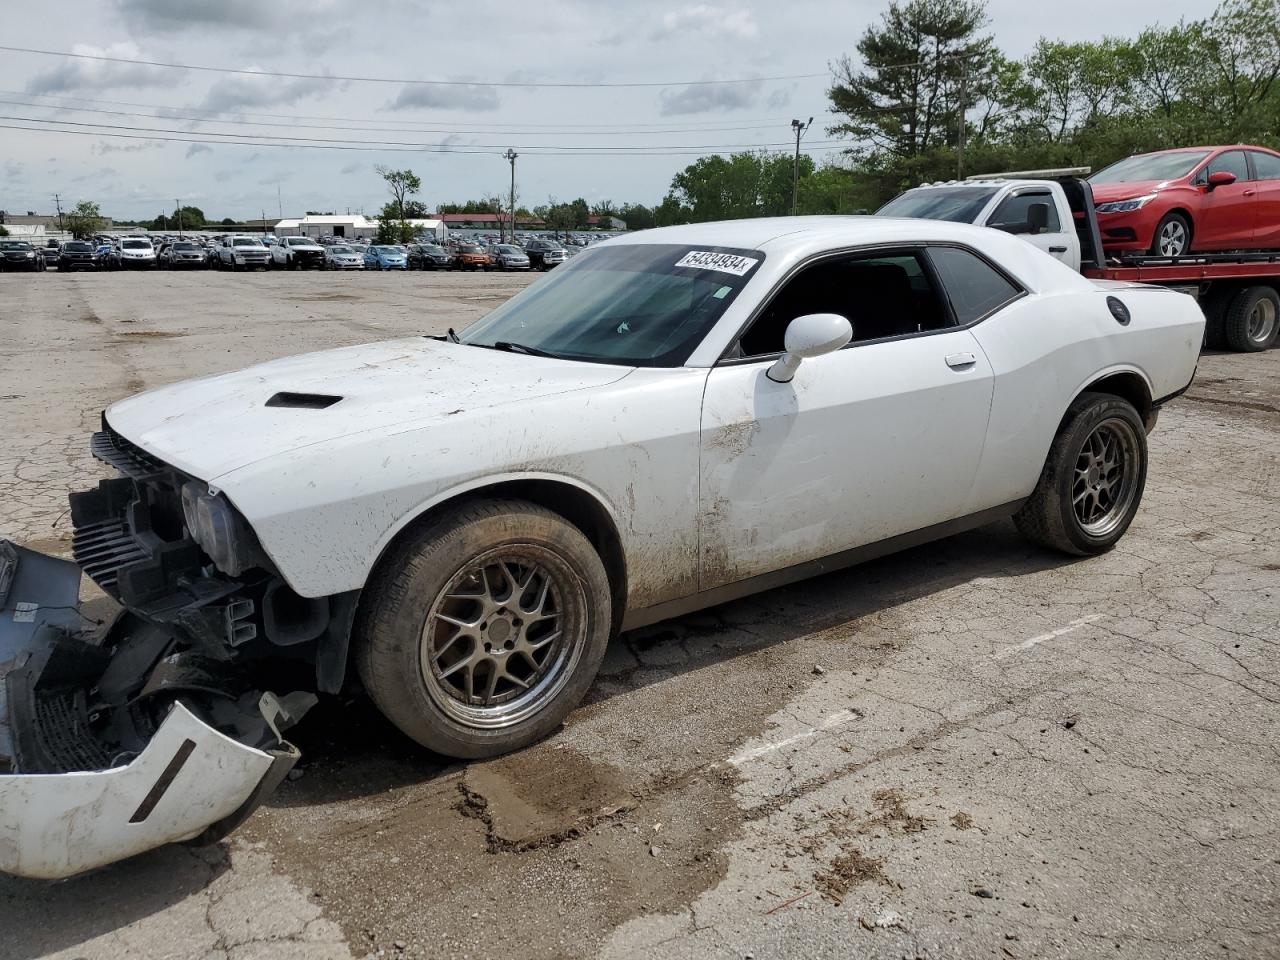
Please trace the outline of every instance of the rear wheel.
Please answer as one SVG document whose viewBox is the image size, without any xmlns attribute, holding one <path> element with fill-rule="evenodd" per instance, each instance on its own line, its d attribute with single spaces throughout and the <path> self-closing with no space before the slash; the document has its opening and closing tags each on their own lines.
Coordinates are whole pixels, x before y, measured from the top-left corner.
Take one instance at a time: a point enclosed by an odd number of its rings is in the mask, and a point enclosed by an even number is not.
<svg viewBox="0 0 1280 960">
<path fill-rule="evenodd" d="M 1223 332 L 1226 345 L 1231 349 L 1243 352 L 1257 352 L 1265 350 L 1274 345 L 1280 332 L 1280 297 L 1271 286 L 1253 286 L 1243 290 L 1232 300 L 1223 320 Z"/>
<path fill-rule="evenodd" d="M 1191 252 L 1192 228 L 1188 219 L 1180 213 L 1172 212 L 1162 218 L 1156 229 L 1151 250 L 1152 255 L 1169 258 L 1183 256 Z"/>
<path fill-rule="evenodd" d="M 1060 431 L 1055 438 L 1035 490 L 1014 518 L 1019 530 L 1030 539 L 1046 547 L 1077 555 L 1091 555 L 1108 551 L 1125 533 L 1138 509 L 1145 486 L 1147 466 L 1146 433 L 1141 417 L 1129 402 L 1113 395 L 1084 393 L 1071 406 Z"/>
<path fill-rule="evenodd" d="M 601 560 L 585 536 L 557 514 L 525 501 L 481 501 L 462 505 L 436 518 L 389 552 L 362 599 L 356 656 L 360 675 L 374 702 L 402 731 L 424 746 L 448 756 L 470 759 L 497 755 L 526 746 L 552 732 L 588 690 L 603 657 L 610 630 L 610 588 Z"/>
</svg>

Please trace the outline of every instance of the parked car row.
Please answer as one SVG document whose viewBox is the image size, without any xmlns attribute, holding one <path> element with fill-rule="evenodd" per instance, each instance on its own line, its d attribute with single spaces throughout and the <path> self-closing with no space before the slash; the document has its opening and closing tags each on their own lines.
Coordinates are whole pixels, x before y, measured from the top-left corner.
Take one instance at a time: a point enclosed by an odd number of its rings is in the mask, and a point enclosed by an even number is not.
<svg viewBox="0 0 1280 960">
<path fill-rule="evenodd" d="M 506 271 L 549 270 L 582 251 L 580 244 L 567 248 L 555 240 L 539 237 L 526 238 L 522 243 L 507 243 L 488 238 L 456 238 L 441 242 L 423 241 L 405 245 L 339 241 L 334 238 L 281 237 L 254 235 L 226 235 L 213 238 L 126 236 L 50 242 L 41 250 L 26 241 L 5 239 L 0 245 L 0 269 L 39 271 L 52 267 L 62 271 L 130 269 L 186 269 L 195 268 L 237 270 L 267 269 L 392 270 L 498 270 Z"/>
</svg>

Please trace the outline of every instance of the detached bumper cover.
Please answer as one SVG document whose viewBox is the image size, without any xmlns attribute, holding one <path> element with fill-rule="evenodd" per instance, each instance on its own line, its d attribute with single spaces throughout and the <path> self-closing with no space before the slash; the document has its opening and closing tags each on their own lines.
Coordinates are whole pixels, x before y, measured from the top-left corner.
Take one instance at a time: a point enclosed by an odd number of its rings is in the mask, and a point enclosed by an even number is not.
<svg viewBox="0 0 1280 960">
<path fill-rule="evenodd" d="M 0 871 L 36 879 L 65 878 L 176 841 L 213 842 L 230 833 L 274 790 L 300 756 L 279 734 L 317 701 L 311 693 L 294 693 L 282 700 L 263 692 L 213 700 L 222 724 L 244 733 L 239 740 L 206 723 L 182 700 L 190 686 L 173 688 L 174 701 L 163 700 L 155 727 L 129 726 L 148 690 L 135 693 L 154 666 L 154 655 L 139 657 L 137 639 L 167 642 L 165 627 L 119 618 L 101 639 L 90 638 L 78 609 L 80 570 L 73 564 L 0 541 Z M 118 708 L 103 704 L 104 691 L 114 686 L 131 691 Z M 163 657 L 162 665 L 181 660 L 180 655 Z"/>
<path fill-rule="evenodd" d="M 284 743 L 279 751 L 265 752 L 239 743 L 207 726 L 178 702 L 142 753 L 132 763 L 104 771 L 0 776 L 0 871 L 34 879 L 57 879 L 72 876 L 172 842 L 199 839 L 211 842 L 227 834 L 279 783 L 298 758 L 296 749 Z"/>
</svg>

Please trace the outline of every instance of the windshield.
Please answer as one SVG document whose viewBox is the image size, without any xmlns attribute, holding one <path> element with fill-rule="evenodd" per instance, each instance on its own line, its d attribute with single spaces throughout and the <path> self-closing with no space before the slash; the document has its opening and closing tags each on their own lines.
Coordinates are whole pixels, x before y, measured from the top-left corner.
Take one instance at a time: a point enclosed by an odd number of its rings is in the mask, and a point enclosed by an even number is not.
<svg viewBox="0 0 1280 960">
<path fill-rule="evenodd" d="M 262 245 L 257 239 L 251 238 L 237 238 L 232 241 L 233 246 L 242 247 L 261 247 Z"/>
<path fill-rule="evenodd" d="M 29 250 L 33 249 L 29 243 L 21 241 L 5 240 L 0 240 L 0 249 L 11 250 Z"/>
<path fill-rule="evenodd" d="M 495 249 L 499 252 L 506 255 L 523 255 L 523 251 L 513 246 L 503 244 L 505 245 L 498 245 Z"/>
<path fill-rule="evenodd" d="M 891 201 L 878 211 L 876 216 L 916 218 L 966 223 L 972 223 L 996 193 L 998 188 L 973 186 L 958 186 L 943 188 L 921 188 L 910 190 Z"/>
<path fill-rule="evenodd" d="M 329 247 L 329 252 L 333 254 L 350 254 L 355 253 L 351 247 L 343 245 L 333 245 Z"/>
<path fill-rule="evenodd" d="M 149 241 L 141 240 L 124 240 L 122 243 L 122 249 L 151 249 L 151 244 Z"/>
<path fill-rule="evenodd" d="M 182 251 L 195 251 L 200 249 L 197 244 L 190 242 L 179 242 L 173 244 L 172 249 Z"/>
<path fill-rule="evenodd" d="M 65 250 L 81 252 L 90 251 L 94 248 L 90 244 L 83 242 L 69 242 L 63 246 Z"/>
<path fill-rule="evenodd" d="M 312 241 L 306 238 L 290 238 L 285 241 L 288 246 L 308 246 L 312 245 Z"/>
<path fill-rule="evenodd" d="M 483 252 L 480 246 L 472 244 L 465 244 L 458 247 L 458 251 L 461 253 L 474 254 Z"/>
<path fill-rule="evenodd" d="M 1140 155 L 1122 160 L 1089 177 L 1090 182 L 1099 184 L 1133 182 L 1158 181 L 1180 178 L 1188 174 L 1209 155 L 1209 151 L 1179 151 L 1168 153 Z"/>
<path fill-rule="evenodd" d="M 461 342 L 489 347 L 503 343 L 564 358 L 633 366 L 678 366 L 684 362 L 750 279 L 765 256 L 758 251 L 718 247 L 697 249 L 675 244 L 635 244 L 594 250 L 577 258 L 509 300 L 463 334 Z"/>
<path fill-rule="evenodd" d="M 421 252 L 431 255 L 440 255 L 444 253 L 444 250 L 439 245 L 427 244 L 420 247 Z"/>
</svg>

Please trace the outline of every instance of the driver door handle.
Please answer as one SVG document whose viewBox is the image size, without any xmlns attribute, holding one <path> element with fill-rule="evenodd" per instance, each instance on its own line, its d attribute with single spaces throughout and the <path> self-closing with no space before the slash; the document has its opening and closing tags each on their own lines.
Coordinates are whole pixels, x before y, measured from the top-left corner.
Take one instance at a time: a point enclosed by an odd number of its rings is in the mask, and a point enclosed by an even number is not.
<svg viewBox="0 0 1280 960">
<path fill-rule="evenodd" d="M 1067 253 L 1068 247 L 1066 246 L 1052 246 L 1048 248 L 1048 252 L 1053 253 Z"/>
<path fill-rule="evenodd" d="M 945 357 L 946 364 L 953 369 L 961 370 L 970 368 L 976 364 L 976 359 L 974 353 L 964 352 L 949 355 Z"/>
</svg>

